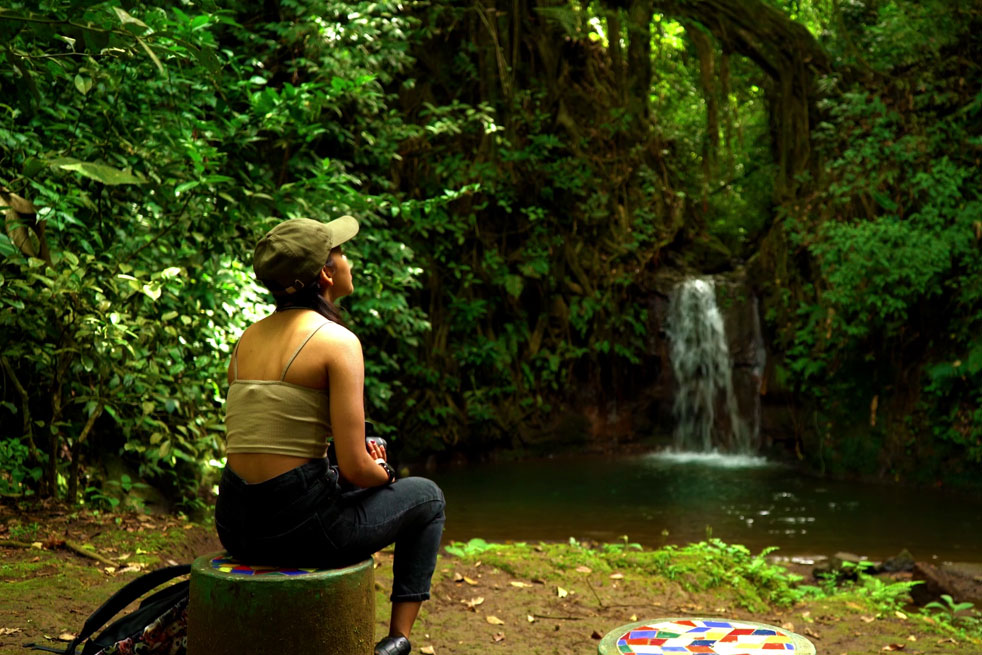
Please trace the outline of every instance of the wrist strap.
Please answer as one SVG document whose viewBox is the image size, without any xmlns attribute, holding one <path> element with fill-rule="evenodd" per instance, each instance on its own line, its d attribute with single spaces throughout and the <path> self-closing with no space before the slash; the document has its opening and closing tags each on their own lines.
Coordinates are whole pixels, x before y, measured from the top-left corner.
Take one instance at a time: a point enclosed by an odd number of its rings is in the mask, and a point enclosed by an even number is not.
<svg viewBox="0 0 982 655">
<path fill-rule="evenodd" d="M 387 483 L 390 484 L 396 479 L 396 474 L 394 469 L 382 458 L 377 458 L 376 463 L 388 474 L 388 479 Z"/>
</svg>

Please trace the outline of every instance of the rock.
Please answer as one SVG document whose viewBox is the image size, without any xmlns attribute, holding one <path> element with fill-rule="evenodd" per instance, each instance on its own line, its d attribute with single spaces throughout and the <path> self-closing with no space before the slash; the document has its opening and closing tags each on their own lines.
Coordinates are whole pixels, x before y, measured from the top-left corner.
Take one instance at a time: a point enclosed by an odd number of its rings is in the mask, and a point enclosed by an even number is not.
<svg viewBox="0 0 982 655">
<path fill-rule="evenodd" d="M 867 561 L 855 554 L 846 552 L 839 551 L 825 563 L 813 569 L 812 574 L 816 579 L 826 577 L 833 577 L 838 580 L 856 580 L 861 569 L 860 563 Z"/>
<path fill-rule="evenodd" d="M 912 579 L 923 583 L 912 587 L 910 594 L 915 604 L 921 606 L 939 599 L 944 594 L 950 595 L 955 602 L 972 602 L 977 606 L 982 605 L 982 565 L 965 563 L 940 564 L 936 565 L 924 562 L 916 562 L 912 571 Z"/>
<path fill-rule="evenodd" d="M 887 573 L 912 571 L 915 565 L 915 561 L 912 554 L 906 549 L 904 549 L 894 557 L 889 558 L 876 568 L 877 573 L 887 572 Z"/>
<path fill-rule="evenodd" d="M 842 568 L 844 563 L 848 563 L 857 566 L 863 561 L 863 558 L 858 555 L 849 552 L 841 551 L 835 554 L 832 558 L 832 566 L 837 569 Z"/>
</svg>

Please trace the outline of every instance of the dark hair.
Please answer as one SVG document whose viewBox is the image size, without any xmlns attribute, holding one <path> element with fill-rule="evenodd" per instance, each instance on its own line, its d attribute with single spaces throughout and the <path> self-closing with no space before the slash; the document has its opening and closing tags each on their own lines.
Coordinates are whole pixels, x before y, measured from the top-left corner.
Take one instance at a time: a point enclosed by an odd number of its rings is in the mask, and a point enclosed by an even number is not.
<svg viewBox="0 0 982 655">
<path fill-rule="evenodd" d="M 346 327 L 338 307 L 322 297 L 317 278 L 304 287 L 292 294 L 279 293 L 273 292 L 277 311 L 294 308 L 306 308 L 317 312 L 329 320 Z M 325 266 L 334 269 L 333 258 L 336 254 L 340 254 L 340 247 L 335 247 L 331 252 Z"/>
</svg>

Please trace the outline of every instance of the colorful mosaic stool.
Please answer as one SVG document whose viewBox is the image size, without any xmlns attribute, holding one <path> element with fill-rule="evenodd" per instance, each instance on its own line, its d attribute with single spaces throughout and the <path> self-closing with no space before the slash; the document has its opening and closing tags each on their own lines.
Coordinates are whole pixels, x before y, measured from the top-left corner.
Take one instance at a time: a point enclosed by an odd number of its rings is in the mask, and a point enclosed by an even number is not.
<svg viewBox="0 0 982 655">
<path fill-rule="evenodd" d="M 194 561 L 191 571 L 187 651 L 188 655 L 281 655 L 285 653 L 328 655 L 369 655 L 373 651 L 375 622 L 375 599 L 373 562 L 371 558 L 355 565 L 339 569 L 297 569 L 256 566 L 240 563 L 221 552 L 199 557 Z"/>
<path fill-rule="evenodd" d="M 798 635 L 783 629 L 761 623 L 713 618 L 660 618 L 622 626 L 608 633 L 602 640 L 598 649 L 600 655 L 686 655 L 703 654 L 726 655 L 763 655 L 782 653 L 786 655 L 816 655 L 816 649 L 810 641 Z"/>
</svg>

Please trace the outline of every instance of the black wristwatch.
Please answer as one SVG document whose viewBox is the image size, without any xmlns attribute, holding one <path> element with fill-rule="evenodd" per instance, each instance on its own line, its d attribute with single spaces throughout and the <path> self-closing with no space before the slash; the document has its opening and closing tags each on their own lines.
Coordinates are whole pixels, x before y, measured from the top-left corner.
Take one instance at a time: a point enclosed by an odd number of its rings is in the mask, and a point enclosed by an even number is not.
<svg viewBox="0 0 982 655">
<path fill-rule="evenodd" d="M 387 473 L 388 477 L 387 483 L 390 484 L 396 479 L 396 472 L 383 458 L 379 458 L 375 460 L 378 465 Z"/>
</svg>

